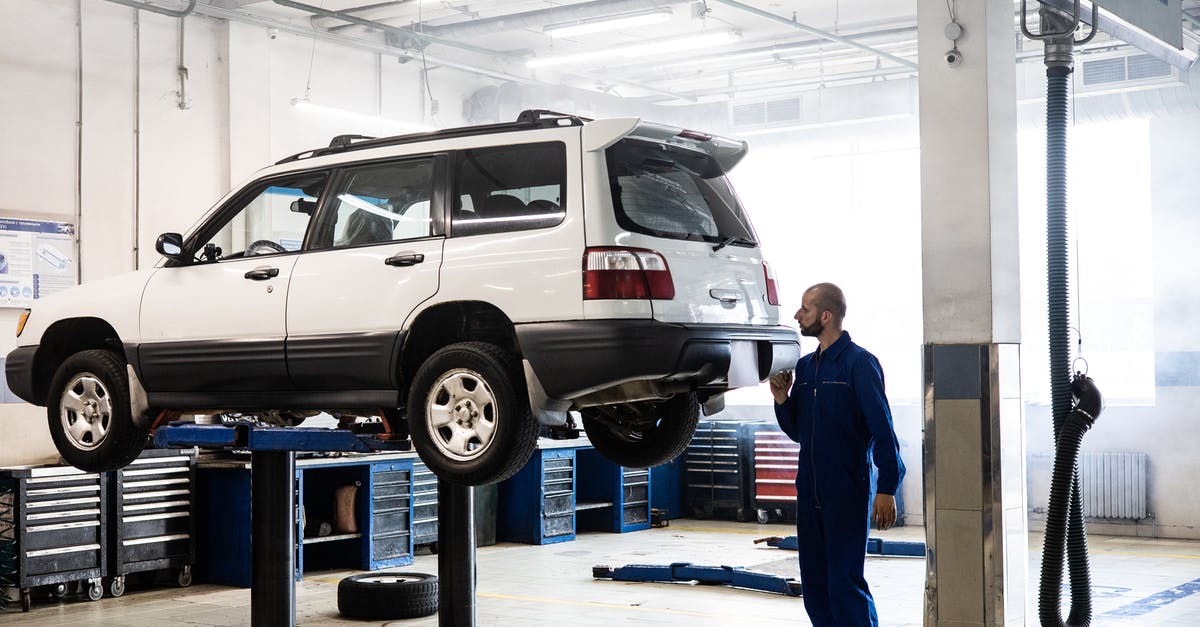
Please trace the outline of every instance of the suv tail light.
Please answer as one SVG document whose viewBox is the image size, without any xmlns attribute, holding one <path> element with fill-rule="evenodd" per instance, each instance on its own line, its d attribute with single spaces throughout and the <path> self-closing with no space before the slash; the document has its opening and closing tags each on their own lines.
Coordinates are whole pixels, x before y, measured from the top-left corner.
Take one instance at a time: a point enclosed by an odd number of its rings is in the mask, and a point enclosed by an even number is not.
<svg viewBox="0 0 1200 627">
<path fill-rule="evenodd" d="M 641 299 L 670 300 L 674 298 L 675 291 L 669 268 L 664 257 L 655 251 L 637 248 L 593 247 L 585 250 L 583 262 L 583 291 L 585 300 L 618 299 Z"/>
<path fill-rule="evenodd" d="M 767 301 L 769 305 L 779 306 L 779 302 L 777 282 L 774 273 L 767 262 L 762 262 L 765 277 Z"/>
</svg>

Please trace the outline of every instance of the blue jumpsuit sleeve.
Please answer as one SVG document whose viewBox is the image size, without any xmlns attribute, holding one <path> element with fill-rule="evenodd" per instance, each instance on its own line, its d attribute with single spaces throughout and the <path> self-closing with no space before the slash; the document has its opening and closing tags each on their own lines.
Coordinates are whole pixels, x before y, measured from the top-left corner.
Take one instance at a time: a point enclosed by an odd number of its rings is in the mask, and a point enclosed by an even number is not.
<svg viewBox="0 0 1200 627">
<path fill-rule="evenodd" d="M 796 442 L 800 442 L 798 432 L 797 420 L 799 407 L 797 399 L 798 395 L 799 380 L 799 376 L 794 375 L 793 385 L 790 391 L 788 399 L 782 404 L 775 404 L 774 409 L 777 422 L 781 430 L 792 440 Z M 797 368 L 796 372 L 800 372 Z"/>
<path fill-rule="evenodd" d="M 882 369 L 873 356 L 865 355 L 854 364 L 853 375 L 855 393 L 869 431 L 874 440 L 873 449 L 873 461 L 878 470 L 877 493 L 894 495 L 906 471 L 899 453 L 899 445 L 884 388 Z"/>
</svg>

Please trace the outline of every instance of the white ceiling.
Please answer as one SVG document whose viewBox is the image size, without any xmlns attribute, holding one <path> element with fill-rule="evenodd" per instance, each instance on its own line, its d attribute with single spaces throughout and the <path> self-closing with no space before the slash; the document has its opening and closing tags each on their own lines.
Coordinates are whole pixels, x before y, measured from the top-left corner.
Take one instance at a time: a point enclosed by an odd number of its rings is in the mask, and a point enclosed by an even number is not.
<svg viewBox="0 0 1200 627">
<path fill-rule="evenodd" d="M 317 32 L 409 56 L 423 50 L 430 67 L 480 68 L 494 78 L 579 87 L 652 102 L 681 103 L 735 100 L 802 91 L 832 85 L 914 76 L 916 61 L 916 0 L 265 0 L 198 0 L 201 13 L 208 6 L 228 17 L 257 19 L 258 23 L 285 25 L 294 32 Z M 562 55 L 593 52 L 703 35 L 734 33 L 733 43 L 688 51 L 585 60 L 559 66 L 531 68 L 526 62 Z M 542 31 L 546 25 L 654 9 L 670 9 L 669 22 L 566 38 L 553 38 Z M 1184 10 L 1200 16 L 1200 0 L 1184 0 Z M 1198 21 L 1184 20 L 1185 29 L 1197 29 Z M 153 0 L 164 7 L 169 0 Z"/>
</svg>

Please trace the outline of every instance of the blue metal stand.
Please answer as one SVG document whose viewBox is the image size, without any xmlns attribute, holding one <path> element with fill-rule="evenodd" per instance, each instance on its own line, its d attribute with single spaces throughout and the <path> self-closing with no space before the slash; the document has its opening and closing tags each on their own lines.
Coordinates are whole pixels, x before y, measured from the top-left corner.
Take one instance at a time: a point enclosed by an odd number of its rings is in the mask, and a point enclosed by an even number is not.
<svg viewBox="0 0 1200 627">
<path fill-rule="evenodd" d="M 693 582 L 705 585 L 722 585 L 781 594 L 787 596 L 798 597 L 802 596 L 802 586 L 800 581 L 747 570 L 741 567 L 721 566 L 703 566 L 686 563 L 673 563 L 669 565 L 629 565 L 616 568 L 605 566 L 597 566 L 593 568 L 593 578 L 630 582 Z"/>
<path fill-rule="evenodd" d="M 154 440 L 158 447 L 232 448 L 251 451 L 252 552 L 254 560 L 252 566 L 251 617 L 253 627 L 295 626 L 295 551 L 297 525 L 295 451 L 322 452 L 368 452 L 382 450 L 408 450 L 409 442 L 384 440 L 343 430 L 269 427 L 252 424 L 220 425 L 202 425 L 186 422 L 174 422 L 155 431 Z"/>
</svg>

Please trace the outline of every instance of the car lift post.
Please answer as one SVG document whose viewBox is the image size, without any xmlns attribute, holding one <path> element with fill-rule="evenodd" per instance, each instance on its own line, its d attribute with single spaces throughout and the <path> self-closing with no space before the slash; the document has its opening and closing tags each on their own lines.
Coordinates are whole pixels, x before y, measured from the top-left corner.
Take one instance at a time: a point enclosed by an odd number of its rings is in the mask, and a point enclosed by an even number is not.
<svg viewBox="0 0 1200 627">
<path fill-rule="evenodd" d="M 384 450 L 408 450 L 408 441 L 389 441 L 355 434 L 347 430 L 333 429 L 263 427 L 244 423 L 232 425 L 201 425 L 188 422 L 174 422 L 155 430 L 154 441 L 158 447 L 191 447 L 251 450 L 251 506 L 252 528 L 251 623 L 253 627 L 295 627 L 296 533 L 299 521 L 296 503 L 295 451 L 323 452 L 370 452 Z M 474 543 L 472 522 L 470 527 L 469 560 L 472 567 L 469 592 L 472 617 L 474 594 L 473 581 Z M 462 488 L 467 494 L 468 521 L 474 521 L 470 516 L 470 488 Z M 446 528 L 439 523 L 439 532 Z"/>
<path fill-rule="evenodd" d="M 439 550 L 438 569 L 439 585 L 438 602 L 440 627 L 474 627 L 476 623 L 475 589 L 476 579 L 476 545 L 474 515 L 473 488 L 443 480 L 438 480 L 438 546 Z"/>
<path fill-rule="evenodd" d="M 252 557 L 251 625 L 295 625 L 295 540 L 297 521 L 295 479 L 295 451 L 272 450 L 251 452 Z"/>
</svg>

